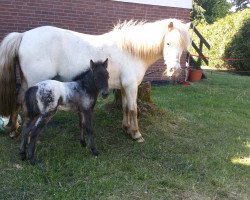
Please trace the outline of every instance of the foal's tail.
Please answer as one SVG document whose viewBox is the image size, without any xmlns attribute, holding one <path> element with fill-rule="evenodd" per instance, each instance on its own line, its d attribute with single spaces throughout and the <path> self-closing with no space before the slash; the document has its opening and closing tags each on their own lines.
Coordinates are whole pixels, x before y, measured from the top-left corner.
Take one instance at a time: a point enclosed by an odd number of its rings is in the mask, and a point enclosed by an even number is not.
<svg viewBox="0 0 250 200">
<path fill-rule="evenodd" d="M 25 103 L 27 115 L 29 118 L 33 119 L 40 114 L 40 110 L 38 106 L 38 102 L 36 96 L 38 89 L 38 87 L 36 86 L 32 86 L 34 87 L 31 87 L 26 91 L 25 96 Z"/>
<path fill-rule="evenodd" d="M 18 33 L 15 32 L 8 34 L 3 40 L 0 45 L 0 116 L 7 116 L 14 112 L 16 109 L 16 102 L 17 104 L 16 95 L 16 84 L 15 67 L 16 61 L 18 57 L 18 52 L 19 48 L 23 35 L 23 33 Z"/>
</svg>

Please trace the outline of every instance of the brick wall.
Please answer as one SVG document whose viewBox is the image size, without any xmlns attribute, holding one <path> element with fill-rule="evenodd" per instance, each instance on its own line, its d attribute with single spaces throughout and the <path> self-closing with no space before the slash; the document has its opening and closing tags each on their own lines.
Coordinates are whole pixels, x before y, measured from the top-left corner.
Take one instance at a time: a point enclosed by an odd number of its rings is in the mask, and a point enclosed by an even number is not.
<svg viewBox="0 0 250 200">
<path fill-rule="evenodd" d="M 110 31 L 119 20 L 129 20 L 131 19 L 153 21 L 169 18 L 177 18 L 187 22 L 189 21 L 189 17 L 190 9 L 168 7 L 137 4 L 131 3 L 119 2 L 108 0 L 52 0 L 54 1 L 46 0 L 0 0 L 0 40 L 9 33 L 14 31 L 21 32 L 40 26 L 46 25 L 50 25 L 85 33 L 90 34 L 101 34 Z M 163 69 L 163 61 L 161 60 L 148 69 L 150 70 L 154 70 L 158 68 L 162 69 L 160 72 L 149 75 L 144 79 L 151 80 L 160 80 L 164 79 L 161 75 Z M 182 56 L 182 66 L 185 62 L 184 56 Z"/>
</svg>

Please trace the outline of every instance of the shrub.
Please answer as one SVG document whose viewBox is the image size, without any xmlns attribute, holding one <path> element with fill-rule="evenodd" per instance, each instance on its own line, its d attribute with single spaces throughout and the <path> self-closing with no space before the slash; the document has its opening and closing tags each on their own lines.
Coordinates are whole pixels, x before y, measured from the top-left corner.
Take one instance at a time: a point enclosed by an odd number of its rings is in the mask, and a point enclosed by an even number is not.
<svg viewBox="0 0 250 200">
<path fill-rule="evenodd" d="M 250 70 L 250 66 L 248 63 L 249 60 L 239 61 L 225 61 L 219 58 L 229 57 L 236 58 L 249 59 L 250 51 L 250 9 L 245 9 L 244 11 L 233 13 L 229 15 L 222 19 L 221 19 L 210 25 L 206 24 L 201 24 L 197 26 L 197 28 L 208 42 L 211 47 L 210 51 L 204 47 L 203 54 L 209 57 L 209 65 L 214 66 L 219 68 L 222 67 L 226 67 L 229 69 L 246 70 Z M 198 39 L 194 35 L 193 39 L 197 45 Z M 193 54 L 195 52 L 192 50 Z"/>
<path fill-rule="evenodd" d="M 243 24 L 243 25 L 239 31 L 235 34 L 231 41 L 230 41 L 226 47 L 224 54 L 224 56 L 230 58 L 228 57 L 243 59 L 243 60 L 228 61 L 227 64 L 228 68 L 233 68 L 237 70 L 241 70 L 245 71 L 250 70 L 250 63 L 249 65 L 250 59 L 250 18 L 248 18 Z"/>
</svg>

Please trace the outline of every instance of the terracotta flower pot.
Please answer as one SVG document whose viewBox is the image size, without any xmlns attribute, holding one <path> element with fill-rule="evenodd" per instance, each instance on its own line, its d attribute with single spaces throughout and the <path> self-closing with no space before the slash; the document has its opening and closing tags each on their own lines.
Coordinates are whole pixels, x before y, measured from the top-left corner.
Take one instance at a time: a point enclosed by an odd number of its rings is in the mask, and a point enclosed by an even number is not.
<svg viewBox="0 0 250 200">
<path fill-rule="evenodd" d="M 202 76 L 202 70 L 200 69 L 193 69 L 191 68 L 189 72 L 189 75 L 188 80 L 192 82 L 200 81 Z"/>
</svg>

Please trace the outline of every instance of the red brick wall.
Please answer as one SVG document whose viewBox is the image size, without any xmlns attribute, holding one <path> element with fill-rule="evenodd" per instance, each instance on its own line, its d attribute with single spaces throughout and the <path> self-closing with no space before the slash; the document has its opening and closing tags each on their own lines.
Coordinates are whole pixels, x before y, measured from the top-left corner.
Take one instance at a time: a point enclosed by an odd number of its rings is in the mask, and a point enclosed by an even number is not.
<svg viewBox="0 0 250 200">
<path fill-rule="evenodd" d="M 146 5 L 113 1 L 109 0 L 30 0 L 0 0 L 0 41 L 7 34 L 14 31 L 21 32 L 40 26 L 46 25 L 50 25 L 90 34 L 101 34 L 110 31 L 119 20 L 129 20 L 131 19 L 153 21 L 169 18 L 177 18 L 185 21 L 189 21 L 189 17 L 190 9 L 177 8 L 169 7 Z M 154 73 L 146 77 L 147 80 L 162 80 L 161 72 L 157 73 Z M 149 70 L 154 70 L 158 67 L 163 69 L 163 60 L 156 62 Z M 182 59 L 182 64 L 184 65 L 184 59 Z"/>
</svg>

